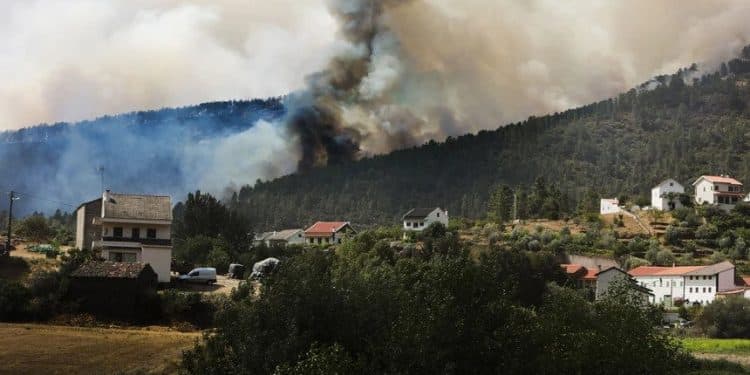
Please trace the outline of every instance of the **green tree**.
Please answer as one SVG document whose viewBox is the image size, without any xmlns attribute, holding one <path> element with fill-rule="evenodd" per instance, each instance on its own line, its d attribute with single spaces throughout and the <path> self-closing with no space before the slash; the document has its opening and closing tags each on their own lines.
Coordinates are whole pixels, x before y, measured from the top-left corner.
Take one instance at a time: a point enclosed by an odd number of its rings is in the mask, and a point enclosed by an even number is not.
<svg viewBox="0 0 750 375">
<path fill-rule="evenodd" d="M 488 217 L 492 220 L 498 223 L 502 223 L 512 219 L 513 215 L 514 193 L 512 189 L 506 185 L 502 185 L 497 187 L 491 196 L 488 209 Z"/>
<path fill-rule="evenodd" d="M 45 242 L 49 240 L 53 234 L 52 230 L 50 228 L 46 219 L 40 215 L 32 215 L 21 221 L 16 230 L 16 234 L 25 238 L 33 242 Z"/>
</svg>

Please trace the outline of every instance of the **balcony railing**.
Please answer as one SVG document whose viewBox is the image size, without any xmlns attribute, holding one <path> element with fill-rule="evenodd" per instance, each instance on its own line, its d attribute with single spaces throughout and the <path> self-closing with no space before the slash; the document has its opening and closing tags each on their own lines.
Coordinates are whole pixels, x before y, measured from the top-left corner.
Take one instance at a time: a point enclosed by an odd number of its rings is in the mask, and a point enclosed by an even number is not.
<svg viewBox="0 0 750 375">
<path fill-rule="evenodd" d="M 102 237 L 103 241 L 108 242 L 126 242 L 139 243 L 143 245 L 162 246 L 171 246 L 172 244 L 171 239 L 165 239 L 143 238 L 121 237 Z"/>
</svg>

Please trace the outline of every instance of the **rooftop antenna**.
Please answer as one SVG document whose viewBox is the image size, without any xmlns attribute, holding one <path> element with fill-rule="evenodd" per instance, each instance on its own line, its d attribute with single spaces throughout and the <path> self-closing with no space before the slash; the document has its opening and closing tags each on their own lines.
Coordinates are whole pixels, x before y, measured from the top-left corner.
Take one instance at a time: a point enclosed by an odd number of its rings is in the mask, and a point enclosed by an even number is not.
<svg viewBox="0 0 750 375">
<path fill-rule="evenodd" d="M 97 169 L 100 175 L 100 193 L 104 191 L 104 167 L 100 165 Z"/>
</svg>

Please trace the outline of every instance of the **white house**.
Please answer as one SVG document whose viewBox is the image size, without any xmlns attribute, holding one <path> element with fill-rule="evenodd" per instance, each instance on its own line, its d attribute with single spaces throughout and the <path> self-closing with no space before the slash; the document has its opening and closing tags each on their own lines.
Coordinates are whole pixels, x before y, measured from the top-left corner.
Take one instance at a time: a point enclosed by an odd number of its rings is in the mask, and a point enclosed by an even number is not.
<svg viewBox="0 0 750 375">
<path fill-rule="evenodd" d="M 675 300 L 682 300 L 686 303 L 693 304 L 708 304 L 716 298 L 717 294 L 736 289 L 735 282 L 735 266 L 731 263 L 727 261 L 707 266 L 674 266 L 670 267 L 650 266 L 643 266 L 633 269 L 629 273 L 640 285 L 650 289 L 655 294 L 651 303 L 672 306 Z"/>
<path fill-rule="evenodd" d="M 101 226 L 101 238 L 93 243 L 94 248 L 101 249 L 101 255 L 106 261 L 148 263 L 157 274 L 159 282 L 170 282 L 170 276 L 172 252 L 171 227 L 172 219 L 171 199 L 167 196 L 133 195 L 112 193 L 106 190 L 103 195 L 102 200 L 101 215 L 93 219 L 95 224 Z"/>
<path fill-rule="evenodd" d="M 669 211 L 682 207 L 681 203 L 678 196 L 684 194 L 685 190 L 683 186 L 675 180 L 670 178 L 661 182 L 651 190 L 651 207 L 658 210 Z M 675 196 L 670 200 L 670 195 Z"/>
<path fill-rule="evenodd" d="M 403 224 L 403 230 L 408 231 L 421 231 L 428 227 L 434 223 L 441 223 L 446 226 L 448 225 L 449 221 L 448 211 L 443 210 L 439 207 L 434 207 L 432 208 L 415 208 L 410 210 L 402 216 Z"/>
<path fill-rule="evenodd" d="M 600 214 L 612 214 L 621 212 L 621 208 L 619 205 L 619 201 L 616 197 L 612 199 L 601 199 L 600 204 Z"/>
<path fill-rule="evenodd" d="M 305 243 L 304 230 L 302 229 L 287 229 L 279 231 L 266 232 L 256 235 L 254 241 L 254 245 L 264 244 L 269 247 L 276 246 L 301 245 Z"/>
<path fill-rule="evenodd" d="M 692 184 L 695 188 L 695 202 L 698 204 L 710 204 L 717 205 L 723 209 L 728 210 L 734 207 L 734 205 L 744 198 L 743 188 L 743 184 L 736 179 L 726 176 L 707 176 L 705 175 L 700 177 Z"/>
<path fill-rule="evenodd" d="M 348 237 L 356 233 L 349 222 L 317 222 L 305 230 L 303 235 L 307 244 L 327 245 L 332 244 L 339 244 Z"/>
</svg>

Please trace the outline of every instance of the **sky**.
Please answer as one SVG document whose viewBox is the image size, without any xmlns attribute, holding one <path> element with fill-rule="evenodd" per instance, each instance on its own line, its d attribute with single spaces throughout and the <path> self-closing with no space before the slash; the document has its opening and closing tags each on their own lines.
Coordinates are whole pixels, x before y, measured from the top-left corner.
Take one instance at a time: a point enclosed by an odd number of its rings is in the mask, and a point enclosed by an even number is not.
<svg viewBox="0 0 750 375">
<path fill-rule="evenodd" d="M 44 122 L 75 121 L 136 110 L 189 105 L 210 101 L 278 96 L 306 88 L 306 77 L 325 68 L 330 59 L 350 47 L 339 35 L 340 21 L 330 13 L 332 0 L 190 0 L 4 0 L 0 23 L 0 129 L 15 129 Z M 550 0 L 511 1 L 479 0 L 390 0 L 394 4 L 384 17 L 397 42 L 403 67 L 398 78 L 404 88 L 396 99 L 418 107 L 428 101 L 433 109 L 437 101 L 451 110 L 452 127 L 441 132 L 455 134 L 495 127 L 533 115 L 557 111 L 616 95 L 660 73 L 670 73 L 695 61 L 707 68 L 736 54 L 743 45 L 750 44 L 750 2 L 741 0 L 623 1 L 598 0 L 566 2 Z"/>
</svg>

